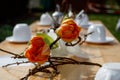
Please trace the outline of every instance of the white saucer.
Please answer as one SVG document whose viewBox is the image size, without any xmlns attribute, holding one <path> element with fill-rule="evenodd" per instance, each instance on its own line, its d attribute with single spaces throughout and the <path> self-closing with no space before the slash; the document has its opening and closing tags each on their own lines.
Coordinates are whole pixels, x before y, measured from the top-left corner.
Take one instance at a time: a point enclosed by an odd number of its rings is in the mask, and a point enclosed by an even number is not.
<svg viewBox="0 0 120 80">
<path fill-rule="evenodd" d="M 90 40 L 86 40 L 87 43 L 91 43 L 100 44 L 105 44 L 110 43 L 114 41 L 114 38 L 112 37 L 106 37 L 106 41 L 100 41 Z"/>
<path fill-rule="evenodd" d="M 17 43 L 24 43 L 30 41 L 28 40 L 17 40 L 12 36 L 8 36 L 10 37 L 6 37 L 6 40 L 10 42 Z"/>
</svg>

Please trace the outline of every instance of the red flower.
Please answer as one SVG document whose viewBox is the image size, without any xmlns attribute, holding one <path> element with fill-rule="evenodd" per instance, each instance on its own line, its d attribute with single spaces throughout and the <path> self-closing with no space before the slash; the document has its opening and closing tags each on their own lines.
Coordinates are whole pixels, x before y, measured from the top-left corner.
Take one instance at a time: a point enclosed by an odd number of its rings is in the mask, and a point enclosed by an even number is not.
<svg viewBox="0 0 120 80">
<path fill-rule="evenodd" d="M 37 62 L 41 64 L 47 61 L 50 54 L 50 50 L 49 46 L 45 43 L 42 37 L 38 36 L 35 37 L 34 36 L 30 42 L 31 43 L 27 50 L 25 52 L 25 57 L 27 57 L 29 61 L 33 62 Z"/>
<path fill-rule="evenodd" d="M 74 21 L 75 20 L 70 19 L 66 19 L 66 20 L 62 22 L 61 26 L 56 30 L 57 35 L 61 38 L 66 42 L 70 42 L 76 39 L 77 38 L 78 38 L 80 30 L 82 29 L 78 26 L 77 25 Z"/>
</svg>

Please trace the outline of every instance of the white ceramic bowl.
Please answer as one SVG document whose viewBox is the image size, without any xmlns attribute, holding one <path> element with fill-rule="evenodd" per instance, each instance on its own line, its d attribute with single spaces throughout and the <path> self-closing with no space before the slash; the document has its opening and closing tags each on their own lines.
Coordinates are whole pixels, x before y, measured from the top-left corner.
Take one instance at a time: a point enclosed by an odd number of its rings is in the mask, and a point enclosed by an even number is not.
<svg viewBox="0 0 120 80">
<path fill-rule="evenodd" d="M 40 25 L 50 25 L 54 22 L 53 21 L 49 14 L 47 13 L 43 13 L 40 18 Z"/>
<path fill-rule="evenodd" d="M 98 71 L 95 76 L 95 79 L 93 80 L 120 80 L 120 63 L 114 62 L 110 63 L 107 63 L 102 66 Z"/>
<path fill-rule="evenodd" d="M 9 37 L 8 37 L 5 39 L 11 42 L 26 42 L 30 40 L 31 38 L 31 31 L 29 27 L 26 23 L 19 23 L 17 24 L 16 24 L 13 30 L 13 35 Z"/>
<path fill-rule="evenodd" d="M 88 35 L 86 40 L 89 41 L 101 42 L 105 42 L 106 40 L 106 34 L 105 29 L 102 24 L 92 24 L 88 29 L 88 33 L 94 32 L 92 34 Z"/>
<path fill-rule="evenodd" d="M 81 17 L 78 17 L 79 14 L 78 14 L 75 19 L 75 21 L 77 24 L 78 25 L 82 27 L 83 28 L 88 28 L 90 24 L 89 23 L 89 19 L 87 15 L 88 14 L 82 14 Z"/>
</svg>

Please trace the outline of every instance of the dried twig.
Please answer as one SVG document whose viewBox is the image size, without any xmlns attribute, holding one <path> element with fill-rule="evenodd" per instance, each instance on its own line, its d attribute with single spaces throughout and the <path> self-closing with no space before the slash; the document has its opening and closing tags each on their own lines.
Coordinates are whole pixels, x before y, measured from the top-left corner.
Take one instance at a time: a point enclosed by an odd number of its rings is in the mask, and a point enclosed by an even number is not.
<svg viewBox="0 0 120 80">
<path fill-rule="evenodd" d="M 14 55 L 13 59 L 14 58 L 25 58 L 25 57 L 18 54 L 16 54 L 12 52 L 5 50 L 0 48 L 0 51 L 2 51 L 12 55 Z"/>
<path fill-rule="evenodd" d="M 86 40 L 87 36 L 92 34 L 94 32 L 90 32 L 90 33 L 84 35 L 84 40 L 79 44 L 82 45 Z"/>
<path fill-rule="evenodd" d="M 78 37 L 78 41 L 77 42 L 73 44 L 74 43 L 65 43 L 66 46 L 75 46 L 76 45 L 81 41 L 81 37 Z"/>
<path fill-rule="evenodd" d="M 17 65 L 25 63 L 31 63 L 28 61 L 21 61 L 23 62 L 19 62 L 8 64 L 1 67 L 7 67 L 11 65 L 17 64 Z"/>
<path fill-rule="evenodd" d="M 66 65 L 66 64 L 76 64 L 79 65 L 80 63 L 81 65 L 94 65 L 94 66 L 98 66 L 101 67 L 102 65 L 98 64 L 98 63 L 92 63 L 92 62 L 80 62 L 70 58 L 66 58 L 66 57 L 50 57 L 50 61 L 52 61 L 52 63 L 54 65 L 48 64 L 49 65 L 39 66 L 39 67 L 36 67 L 30 70 L 30 72 L 25 77 L 21 78 L 21 80 L 27 80 L 29 76 L 31 76 L 31 75 L 36 75 L 37 72 L 43 72 L 47 74 L 51 74 L 51 76 L 49 75 L 49 79 L 50 77 L 54 77 L 56 76 L 60 73 L 58 70 L 55 70 L 55 68 L 54 67 L 56 67 L 56 69 L 57 69 L 57 66 L 59 66 L 59 65 Z M 52 71 L 47 68 L 52 68 L 53 69 Z M 41 76 L 41 77 L 44 77 L 44 76 Z M 53 67 L 53 66 L 55 66 Z"/>
</svg>

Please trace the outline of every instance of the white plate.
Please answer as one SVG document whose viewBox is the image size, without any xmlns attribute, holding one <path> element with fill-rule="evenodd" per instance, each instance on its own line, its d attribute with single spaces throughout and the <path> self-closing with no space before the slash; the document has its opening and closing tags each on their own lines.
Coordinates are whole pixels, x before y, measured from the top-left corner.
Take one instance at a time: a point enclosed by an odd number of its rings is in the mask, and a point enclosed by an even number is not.
<svg viewBox="0 0 120 80">
<path fill-rule="evenodd" d="M 28 40 L 17 40 L 12 37 L 14 36 L 9 36 L 11 37 L 6 37 L 6 40 L 10 42 L 19 43 L 24 43 L 30 41 Z"/>
<path fill-rule="evenodd" d="M 112 37 L 106 37 L 106 41 L 100 41 L 90 40 L 86 40 L 86 42 L 91 43 L 99 44 L 103 44 L 110 43 L 114 41 L 114 38 Z"/>
</svg>

